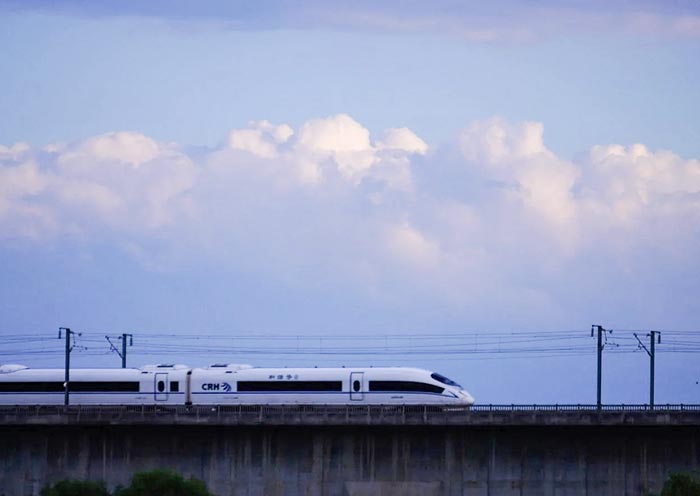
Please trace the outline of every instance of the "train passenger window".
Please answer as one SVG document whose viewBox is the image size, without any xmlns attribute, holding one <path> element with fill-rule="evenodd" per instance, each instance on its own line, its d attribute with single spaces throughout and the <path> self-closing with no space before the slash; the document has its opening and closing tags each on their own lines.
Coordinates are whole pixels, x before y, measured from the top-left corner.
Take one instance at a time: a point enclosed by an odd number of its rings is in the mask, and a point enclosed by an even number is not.
<svg viewBox="0 0 700 496">
<path fill-rule="evenodd" d="M 438 386 L 419 382 L 407 381 L 369 381 L 369 390 L 373 392 L 421 392 L 441 394 L 445 389 Z"/>
<path fill-rule="evenodd" d="M 165 385 L 164 381 L 159 381 L 158 380 L 157 387 L 158 392 L 162 392 L 161 393 L 165 391 Z"/>
<path fill-rule="evenodd" d="M 0 384 L 0 392 L 63 392 L 64 390 L 63 382 L 5 382 Z"/>
<path fill-rule="evenodd" d="M 294 391 L 304 392 L 329 391 L 342 391 L 342 381 L 273 381 L 238 381 L 238 391 L 244 392 L 247 391 L 267 391 L 271 392 Z"/>
<path fill-rule="evenodd" d="M 179 382 L 177 381 L 172 381 L 170 384 L 170 391 L 173 392 L 179 392 Z"/>
<path fill-rule="evenodd" d="M 86 381 L 76 382 L 70 382 L 70 391 L 81 392 L 139 392 L 140 388 L 140 383 L 138 382 L 118 381 L 106 382 L 90 382 Z"/>
<path fill-rule="evenodd" d="M 356 380 L 353 383 L 353 389 L 355 392 L 359 392 L 360 390 L 360 381 Z"/>
<path fill-rule="evenodd" d="M 70 391 L 75 392 L 139 392 L 140 388 L 139 382 L 121 381 L 106 381 L 102 382 L 98 381 L 70 381 Z M 62 392 L 65 390 L 62 382 L 9 382 L 7 383 L 0 383 L 0 392 L 43 392 Z"/>
</svg>

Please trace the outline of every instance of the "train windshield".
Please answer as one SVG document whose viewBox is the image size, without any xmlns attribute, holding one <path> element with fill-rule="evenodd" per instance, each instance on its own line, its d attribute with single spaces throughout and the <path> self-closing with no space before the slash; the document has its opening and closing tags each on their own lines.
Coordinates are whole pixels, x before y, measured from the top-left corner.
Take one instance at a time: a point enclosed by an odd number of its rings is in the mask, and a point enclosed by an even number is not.
<svg viewBox="0 0 700 496">
<path fill-rule="evenodd" d="M 444 384 L 462 389 L 463 389 L 461 385 L 442 375 L 437 373 L 432 373 L 431 376 L 433 379 Z"/>
</svg>

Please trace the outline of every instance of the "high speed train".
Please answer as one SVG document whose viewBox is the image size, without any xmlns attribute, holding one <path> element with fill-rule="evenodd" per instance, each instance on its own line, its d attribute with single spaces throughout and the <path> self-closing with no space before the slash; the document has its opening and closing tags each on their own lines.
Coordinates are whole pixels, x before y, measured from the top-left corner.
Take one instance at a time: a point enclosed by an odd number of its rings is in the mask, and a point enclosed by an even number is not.
<svg viewBox="0 0 700 496">
<path fill-rule="evenodd" d="M 71 369 L 69 389 L 70 404 L 93 405 L 238 405 L 306 404 L 351 405 L 359 404 L 380 405 L 404 404 L 472 406 L 474 398 L 457 383 L 439 374 L 422 369 L 401 367 L 365 368 L 260 368 L 239 364 L 216 364 L 201 368 L 193 368 L 183 365 L 164 364 L 125 369 Z M 64 403 L 64 369 L 35 369 L 20 365 L 0 365 L 0 405 L 59 405 Z"/>
</svg>

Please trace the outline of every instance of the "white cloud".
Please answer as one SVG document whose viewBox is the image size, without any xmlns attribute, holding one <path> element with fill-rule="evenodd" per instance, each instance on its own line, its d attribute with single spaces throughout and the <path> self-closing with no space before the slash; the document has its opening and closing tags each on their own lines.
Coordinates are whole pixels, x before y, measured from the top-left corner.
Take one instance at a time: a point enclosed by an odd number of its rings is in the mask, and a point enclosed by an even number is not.
<svg viewBox="0 0 700 496">
<path fill-rule="evenodd" d="M 198 23 L 210 29 L 214 27 L 229 29 L 315 29 L 374 31 L 385 33 L 433 33 L 456 36 L 471 42 L 482 43 L 525 41 L 569 33 L 634 32 L 648 35 L 663 34 L 681 36 L 697 36 L 694 20 L 699 15 L 695 2 L 610 1 L 566 2 L 545 0 L 534 3 L 503 0 L 486 4 L 447 0 L 431 2 L 407 1 L 396 3 L 358 0 L 350 3 L 325 2 L 312 0 L 295 4 L 293 9 L 284 1 L 270 1 L 260 5 L 232 6 L 225 2 L 202 9 L 189 3 L 170 5 L 168 9 L 154 9 L 146 7 L 137 2 L 132 5 L 95 3 L 40 2 L 44 11 L 57 11 L 62 15 L 68 14 L 99 17 L 128 15 L 174 19 L 183 25 Z M 37 2 L 12 4 L 12 9 L 35 9 Z"/>
<path fill-rule="evenodd" d="M 573 187 L 580 173 L 575 165 L 558 157 L 544 146 L 543 135 L 543 127 L 541 123 L 529 122 L 513 125 L 497 118 L 473 123 L 460 134 L 460 144 L 464 157 L 482 172 L 485 178 L 504 183 L 504 196 L 519 201 L 524 206 L 560 228 L 569 223 L 576 216 L 576 205 L 572 196 Z M 568 232 L 565 236 L 570 237 L 574 234 Z"/>
<path fill-rule="evenodd" d="M 5 199 L 9 198 L 35 195 L 41 192 L 46 186 L 46 179 L 40 172 L 37 164 L 33 161 L 21 162 L 14 166 L 4 167 L 0 167 L 0 191 Z"/>
<path fill-rule="evenodd" d="M 618 145 L 594 146 L 584 161 L 587 166 L 587 186 L 608 197 L 634 197 L 643 203 L 648 203 L 660 195 L 670 195 L 678 193 L 692 193 L 700 191 L 700 160 L 685 160 L 670 151 L 651 152 L 643 144 L 635 144 L 628 147 Z"/>
<path fill-rule="evenodd" d="M 104 219 L 119 209 L 123 204 L 123 200 L 113 191 L 106 186 L 98 183 L 78 180 L 58 180 L 54 185 L 57 199 L 63 206 L 69 209 L 85 209 L 93 215 L 98 215 Z"/>
<path fill-rule="evenodd" d="M 262 121 L 258 122 L 251 122 L 248 129 L 235 129 L 230 131 L 229 136 L 229 145 L 231 148 L 249 152 L 259 157 L 269 159 L 276 158 L 278 155 L 277 145 L 287 142 L 293 134 L 292 128 L 287 125 L 276 126 L 267 121 Z"/>
<path fill-rule="evenodd" d="M 377 149 L 382 150 L 394 150 L 424 155 L 428 149 L 428 145 L 414 133 L 406 127 L 385 130 L 383 139 L 377 143 Z"/>
<path fill-rule="evenodd" d="M 689 254 L 700 250 L 700 234 L 695 226 L 700 226 L 700 160 L 686 160 L 669 151 L 662 150 L 654 152 L 639 143 L 627 147 L 619 145 L 594 146 L 579 162 L 583 173 L 580 188 L 581 222 L 586 228 L 590 239 L 604 239 L 617 254 L 617 259 L 629 266 L 628 253 L 642 247 L 655 249 L 657 261 L 674 264 L 684 259 L 691 271 L 695 261 Z"/>
<path fill-rule="evenodd" d="M 103 228 L 116 229 L 121 233 L 142 231 L 175 222 L 176 216 L 186 210 L 187 201 L 182 196 L 194 184 L 196 169 L 192 161 L 173 146 L 160 144 L 142 134 L 130 132 L 118 132 L 94 137 L 75 144 L 44 148 L 40 153 L 30 150 L 22 153 L 36 156 L 29 162 L 5 163 L 0 169 L 0 214 L 9 224 L 3 231 L 3 236 L 10 237 L 26 232 L 35 238 L 43 238 L 62 233 L 90 235 L 90 231 Z M 20 216 L 17 212 L 22 212 L 23 222 L 15 222 Z"/>
<path fill-rule="evenodd" d="M 373 144 L 369 130 L 344 113 L 325 118 L 308 120 L 296 133 L 288 124 L 276 125 L 267 121 L 253 122 L 246 129 L 235 129 L 229 132 L 228 145 L 230 149 L 247 152 L 260 160 L 254 166 L 270 174 L 273 169 L 279 176 L 288 176 L 291 170 L 296 180 L 307 186 L 320 185 L 338 176 L 356 186 L 368 178 L 379 182 L 394 190 L 411 191 L 413 187 L 409 156 L 426 154 L 428 147 L 423 140 L 407 128 L 385 129 L 382 139 Z M 230 156 L 223 161 L 238 164 L 251 162 L 240 157 Z M 217 150 L 217 162 L 226 154 Z"/>
<path fill-rule="evenodd" d="M 30 144 L 23 142 L 19 142 L 9 146 L 5 146 L 0 144 L 0 161 L 5 160 L 17 160 L 21 155 L 30 150 Z"/>
<path fill-rule="evenodd" d="M 387 246 L 392 256 L 396 257 L 408 271 L 419 269 L 419 270 L 436 268 L 440 260 L 440 250 L 438 244 L 434 241 L 428 239 L 425 235 L 415 228 L 406 223 L 387 227 L 386 240 Z"/>
<path fill-rule="evenodd" d="M 50 210 L 43 207 L 40 200 L 40 196 L 46 189 L 49 181 L 40 171 L 36 162 L 30 160 L 7 166 L 0 165 L 0 237 L 19 237 L 33 239 L 39 239 L 44 231 L 55 231 L 55 222 Z"/>
<path fill-rule="evenodd" d="M 514 125 L 499 118 L 494 118 L 484 121 L 476 121 L 469 125 L 460 135 L 460 143 L 465 159 L 495 167 L 508 166 L 511 159 L 525 159 L 533 156 L 542 155 L 552 156 L 550 152 L 546 149 L 543 142 L 543 124 L 535 122 L 526 122 Z"/>
<path fill-rule="evenodd" d="M 376 161 L 375 152 L 370 142 L 370 132 L 356 121 L 346 114 L 339 115 L 323 119 L 314 119 L 301 126 L 296 144 L 298 152 L 305 156 L 306 161 L 319 164 L 328 159 L 332 160 L 344 176 L 358 181 L 364 174 Z"/>
<path fill-rule="evenodd" d="M 89 167 L 92 161 L 103 162 L 113 161 L 127 163 L 133 167 L 137 167 L 144 163 L 154 159 L 161 153 L 161 147 L 153 140 L 139 133 L 133 132 L 112 132 L 83 141 L 74 146 L 59 157 L 59 164 L 83 164 Z"/>
<path fill-rule="evenodd" d="M 371 148 L 369 131 L 356 121 L 346 114 L 339 115 L 322 119 L 314 119 L 302 125 L 299 134 L 298 145 L 309 150 L 340 153 L 349 152 L 362 152 Z"/>
<path fill-rule="evenodd" d="M 438 301 L 461 308 L 476 305 L 519 307 L 527 302 L 543 311 L 565 314 L 566 287 L 600 278 L 659 277 L 650 259 L 697 274 L 700 238 L 700 161 L 684 159 L 669 151 L 653 151 L 642 145 L 597 145 L 575 162 L 558 156 L 546 147 L 542 123 L 512 123 L 496 118 L 468 124 L 458 137 L 459 156 L 433 148 L 407 128 L 390 128 L 374 141 L 369 130 L 345 114 L 309 121 L 296 129 L 263 121 L 230 132 L 228 143 L 219 149 L 188 156 L 175 144 L 161 143 L 135 132 L 110 133 L 70 144 L 35 149 L 24 146 L 0 147 L 0 235 L 5 239 L 43 240 L 77 236 L 83 244 L 113 242 L 148 267 L 162 268 L 165 253 L 194 264 L 203 257 L 219 266 L 256 273 L 294 285 L 335 284 L 395 301 Z"/>
</svg>

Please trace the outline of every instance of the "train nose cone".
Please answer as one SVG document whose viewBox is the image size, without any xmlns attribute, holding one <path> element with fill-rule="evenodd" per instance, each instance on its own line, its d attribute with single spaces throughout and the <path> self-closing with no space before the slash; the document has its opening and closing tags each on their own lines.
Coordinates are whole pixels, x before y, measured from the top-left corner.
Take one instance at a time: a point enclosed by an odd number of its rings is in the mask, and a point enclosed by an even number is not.
<svg viewBox="0 0 700 496">
<path fill-rule="evenodd" d="M 463 403 L 470 406 L 474 404 L 475 400 L 474 399 L 467 391 L 461 390 L 460 393 L 462 397 Z"/>
</svg>

